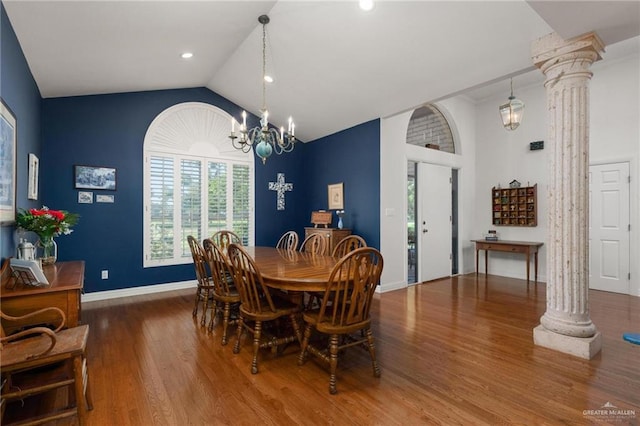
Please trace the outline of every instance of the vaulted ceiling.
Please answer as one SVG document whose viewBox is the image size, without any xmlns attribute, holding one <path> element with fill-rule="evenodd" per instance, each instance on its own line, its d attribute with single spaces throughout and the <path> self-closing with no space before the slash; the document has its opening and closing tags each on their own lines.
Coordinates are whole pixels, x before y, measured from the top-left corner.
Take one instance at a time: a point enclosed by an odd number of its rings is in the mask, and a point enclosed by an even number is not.
<svg viewBox="0 0 640 426">
<path fill-rule="evenodd" d="M 640 1 L 376 1 L 373 11 L 360 11 L 357 1 L 116 1 L 2 0 L 43 98 L 205 86 L 256 114 L 261 106 L 261 67 L 262 27 L 256 18 L 265 13 L 272 19 L 267 28 L 267 72 L 276 79 L 266 90 L 271 122 L 282 125 L 291 114 L 296 122 L 296 135 L 306 142 L 372 119 L 388 116 L 455 94 L 466 93 L 476 100 L 489 95 L 496 82 L 527 73 L 542 82 L 542 75 L 532 72 L 530 47 L 533 40 L 554 31 L 566 39 L 595 30 L 608 46 L 640 35 Z M 179 56 L 186 51 L 193 52 L 194 57 L 186 61 Z M 629 48 L 640 49 L 637 40 Z"/>
</svg>

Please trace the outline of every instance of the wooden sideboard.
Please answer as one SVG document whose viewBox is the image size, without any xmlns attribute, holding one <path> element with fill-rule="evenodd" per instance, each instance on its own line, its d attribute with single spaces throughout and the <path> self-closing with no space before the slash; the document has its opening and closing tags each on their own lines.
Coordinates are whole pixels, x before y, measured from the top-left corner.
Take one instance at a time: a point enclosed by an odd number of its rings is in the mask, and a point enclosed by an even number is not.
<svg viewBox="0 0 640 426">
<path fill-rule="evenodd" d="M 43 273 L 51 285 L 44 287 L 35 287 L 16 283 L 15 278 L 10 276 L 10 272 L 2 276 L 2 283 L 0 287 L 0 302 L 2 311 L 6 314 L 12 316 L 20 316 L 42 308 L 54 306 L 59 308 L 66 314 L 66 327 L 74 327 L 79 325 L 81 312 L 81 294 L 83 290 L 85 261 L 70 261 L 68 262 L 60 262 L 43 267 Z M 7 335 L 25 325 L 14 321 L 2 324 Z M 48 318 L 44 316 L 38 322 L 45 324 L 56 321 L 54 318 Z M 33 319 L 29 319 L 29 324 L 33 324 Z"/>
<path fill-rule="evenodd" d="M 332 253 L 336 245 L 343 239 L 352 234 L 350 229 L 327 228 L 305 227 L 305 238 L 312 234 L 317 233 L 321 234 L 327 239 L 328 255 Z"/>
</svg>

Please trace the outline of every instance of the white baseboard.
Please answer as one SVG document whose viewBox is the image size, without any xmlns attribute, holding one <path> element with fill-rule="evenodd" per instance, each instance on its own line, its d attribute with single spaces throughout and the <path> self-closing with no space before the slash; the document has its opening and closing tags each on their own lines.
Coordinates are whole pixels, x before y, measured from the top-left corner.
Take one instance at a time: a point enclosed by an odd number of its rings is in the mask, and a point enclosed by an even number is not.
<svg viewBox="0 0 640 426">
<path fill-rule="evenodd" d="M 103 300 L 140 295 L 156 293 L 189 288 L 196 288 L 197 284 L 197 280 L 192 280 L 190 281 L 186 281 L 152 285 L 142 286 L 122 289 L 82 294 L 81 299 L 82 303 Z"/>
<path fill-rule="evenodd" d="M 403 281 L 398 282 L 381 284 L 376 290 L 376 292 L 381 293 L 383 293 L 400 289 L 407 288 L 407 283 Z"/>
</svg>

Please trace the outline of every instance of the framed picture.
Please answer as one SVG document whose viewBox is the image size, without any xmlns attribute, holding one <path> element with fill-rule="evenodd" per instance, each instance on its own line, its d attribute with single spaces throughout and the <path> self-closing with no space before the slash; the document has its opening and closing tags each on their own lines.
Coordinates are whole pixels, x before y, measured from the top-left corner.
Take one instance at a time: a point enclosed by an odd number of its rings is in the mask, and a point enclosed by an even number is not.
<svg viewBox="0 0 640 426">
<path fill-rule="evenodd" d="M 78 203 L 83 204 L 92 204 L 93 202 L 93 192 L 87 191 L 79 191 L 78 194 Z"/>
<path fill-rule="evenodd" d="M 17 122 L 15 117 L 4 101 L 0 99 L 0 224 L 9 224 L 15 222 L 16 208 L 16 164 Z"/>
<path fill-rule="evenodd" d="M 111 190 L 116 190 L 116 168 L 88 166 L 76 165 L 74 168 L 74 183 L 76 189 Z"/>
<path fill-rule="evenodd" d="M 39 171 L 39 159 L 35 154 L 29 153 L 28 176 L 28 199 L 33 200 L 38 200 Z"/>
<path fill-rule="evenodd" d="M 337 209 L 344 209 L 343 184 L 344 183 L 338 183 L 336 184 L 332 184 L 328 185 L 328 210 Z"/>
<path fill-rule="evenodd" d="M 114 195 L 96 194 L 96 202 L 99 203 L 114 203 L 114 199 L 115 199 Z"/>
</svg>

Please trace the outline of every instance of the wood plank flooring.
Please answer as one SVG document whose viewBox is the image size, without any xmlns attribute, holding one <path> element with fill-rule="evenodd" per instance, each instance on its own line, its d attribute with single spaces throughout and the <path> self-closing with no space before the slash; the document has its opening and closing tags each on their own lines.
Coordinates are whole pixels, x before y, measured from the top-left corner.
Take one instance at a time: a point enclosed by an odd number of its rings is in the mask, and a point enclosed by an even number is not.
<svg viewBox="0 0 640 426">
<path fill-rule="evenodd" d="M 473 425 L 640 424 L 640 347 L 621 340 L 623 331 L 640 331 L 640 298 L 590 290 L 591 318 L 603 336 L 603 350 L 593 360 L 585 360 L 533 345 L 532 330 L 545 310 L 545 286 L 497 276 L 478 277 L 473 274 L 413 286 L 409 288 L 377 295 L 373 313 L 377 352 L 383 376 L 373 377 L 368 353 L 356 347 L 346 352 L 338 359 L 338 395 L 329 395 L 327 369 L 311 358 L 304 366 L 297 366 L 298 344 L 290 345 L 280 357 L 263 350 L 259 359 L 259 375 L 250 374 L 250 342 L 246 338 L 238 355 L 232 353 L 235 334 L 226 347 L 220 345 L 220 323 L 211 334 L 190 316 L 195 289 L 87 303 L 83 305 L 82 322 L 90 324 L 89 367 L 95 407 L 88 417 L 90 425 L 293 425 L 412 425 L 416 424 Z M 608 403 L 626 412 L 618 418 L 592 414 Z"/>
</svg>

